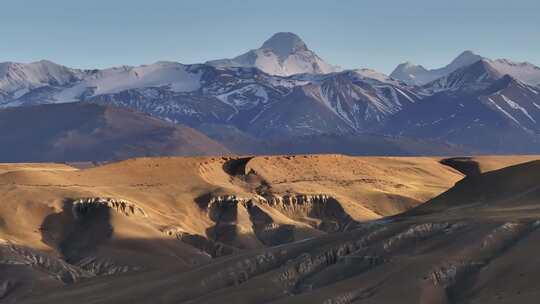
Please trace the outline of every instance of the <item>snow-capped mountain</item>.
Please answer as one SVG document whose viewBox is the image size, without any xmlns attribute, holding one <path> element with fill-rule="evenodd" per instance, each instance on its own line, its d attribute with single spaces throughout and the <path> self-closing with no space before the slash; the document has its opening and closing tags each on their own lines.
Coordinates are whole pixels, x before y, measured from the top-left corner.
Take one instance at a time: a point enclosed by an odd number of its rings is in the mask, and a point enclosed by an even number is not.
<svg viewBox="0 0 540 304">
<path fill-rule="evenodd" d="M 421 65 L 416 65 L 410 62 L 403 63 L 397 66 L 395 70 L 390 75 L 392 78 L 400 80 L 412 85 L 423 85 L 439 78 L 447 75 L 460 68 L 471 64 L 484 58 L 468 50 L 462 53 L 449 64 L 444 67 L 436 69 L 427 69 Z"/>
<path fill-rule="evenodd" d="M 282 98 L 273 102 L 252 120 L 252 124 L 249 128 L 251 133 L 264 136 L 300 136 L 319 134 L 346 134 L 365 131 L 383 122 L 395 113 L 420 99 L 420 97 L 408 87 L 392 80 L 386 81 L 365 76 L 366 71 L 347 71 L 328 75 L 297 86 Z"/>
<path fill-rule="evenodd" d="M 493 86 L 493 93 L 483 95 L 479 98 L 487 104 L 491 106 L 503 116 L 510 121 L 517 127 L 534 134 L 540 134 L 540 94 L 538 89 L 530 86 L 508 75 L 506 75 Z"/>
<path fill-rule="evenodd" d="M 26 64 L 10 62 L 0 63 L 0 92 L 3 92 L 4 100 L 17 99 L 31 91 L 43 87 L 48 87 L 65 86 L 81 80 L 84 76 L 84 72 L 80 70 L 68 68 L 43 59 L 42 61 Z"/>
<path fill-rule="evenodd" d="M 530 85 L 540 87 L 540 67 L 539 67 L 527 62 L 516 62 L 506 59 L 497 59 L 495 60 L 489 60 L 489 61 L 493 68 L 501 74 L 506 74 L 510 75 L 519 80 Z"/>
<path fill-rule="evenodd" d="M 459 69 L 446 76 L 427 84 L 423 88 L 430 92 L 420 101 L 401 111 L 392 117 L 380 132 L 393 134 L 416 138 L 440 140 L 478 149 L 477 152 L 503 153 L 513 152 L 518 153 L 530 153 L 540 150 L 540 98 L 539 89 L 523 82 L 507 74 L 503 74 L 492 65 L 492 61 L 484 59 L 470 65 Z"/>
<path fill-rule="evenodd" d="M 7 96 L 0 105 L 7 106 L 12 106 L 45 103 L 57 103 L 79 101 L 99 95 L 116 93 L 136 88 L 160 87 L 164 86 L 175 92 L 195 91 L 200 87 L 200 74 L 191 70 L 197 66 L 187 66 L 173 62 L 160 62 L 136 67 L 124 66 L 100 70 L 82 70 L 72 69 L 47 61 L 40 61 L 27 64 L 17 63 L 0 63 L 0 88 Z"/>
<path fill-rule="evenodd" d="M 7 96 L 2 102 L 2 107 L 80 101 L 119 105 L 132 108 L 172 122 L 183 123 L 196 127 L 209 123 L 231 125 L 252 135 L 267 137 L 324 134 L 342 134 L 360 131 L 382 122 L 390 116 L 421 98 L 410 87 L 383 74 L 367 69 L 321 74 L 298 74 L 287 77 L 268 74 L 254 67 L 217 67 L 205 64 L 185 65 L 173 62 L 161 62 L 135 67 L 125 66 L 100 70 L 76 70 L 47 62 L 47 73 L 33 67 L 41 63 L 15 64 L 21 71 L 30 71 L 17 78 L 17 85 L 1 87 Z M 3 78 L 5 83 L 12 84 L 13 71 Z M 304 49 L 297 43 L 295 48 Z"/>
<path fill-rule="evenodd" d="M 214 60 L 206 63 L 218 67 L 255 67 L 271 75 L 288 76 L 301 73 L 318 74 L 325 74 L 338 71 L 340 69 L 327 63 L 312 51 L 311 51 L 300 37 L 293 33 L 285 32 L 281 32 L 275 34 L 269 39 L 258 49 L 251 50 L 246 53 L 231 59 Z"/>
<path fill-rule="evenodd" d="M 437 91 L 446 89 L 457 90 L 475 90 L 488 87 L 493 81 L 501 78 L 505 75 L 509 75 L 518 80 L 529 85 L 536 86 L 540 78 L 540 68 L 528 63 L 517 63 L 504 59 L 493 60 L 487 59 L 482 59 L 472 64 L 461 68 L 426 85 L 424 87 Z"/>
<path fill-rule="evenodd" d="M 126 90 L 138 88 L 159 87 L 165 86 L 174 92 L 187 92 L 197 90 L 200 86 L 200 73 L 193 70 L 193 66 L 186 66 L 182 64 L 174 62 L 158 62 L 153 64 L 134 67 L 126 66 L 119 67 L 101 70 L 88 71 L 83 79 L 70 87 L 53 96 L 54 100 L 59 102 L 74 101 L 80 100 L 83 95 L 85 98 L 100 95 L 118 93 Z"/>
<path fill-rule="evenodd" d="M 127 106 L 171 121 L 185 123 L 196 127 L 206 123 L 232 125 L 245 132 L 261 137 L 292 136 L 322 134 L 340 134 L 357 132 L 375 123 L 379 123 L 409 104 L 419 101 L 420 97 L 405 84 L 368 70 L 348 71 L 323 75 L 311 75 L 303 74 L 290 77 L 271 76 L 255 68 L 217 68 L 205 65 L 189 67 L 192 73 L 200 74 L 200 89 L 189 92 L 176 92 L 165 86 L 140 89 L 131 89 L 116 93 L 89 96 L 86 101 Z"/>
<path fill-rule="evenodd" d="M 0 107 L 7 107 L 74 102 L 87 102 L 128 107 L 167 121 L 187 125 L 212 134 L 213 138 L 234 142 L 294 142 L 294 137 L 312 138 L 325 136 L 324 142 L 329 142 L 328 137 L 347 137 L 347 145 L 351 148 L 351 137 L 372 134 L 394 137 L 406 136 L 415 139 L 450 143 L 489 152 L 511 151 L 526 152 L 540 151 L 540 88 L 534 85 L 540 82 L 540 69 L 532 64 L 483 58 L 469 51 L 463 53 L 444 68 L 432 70 L 412 65 L 403 66 L 401 70 L 408 78 L 387 75 L 368 69 L 338 71 L 322 62 L 296 35 L 289 33 L 278 33 L 257 50 L 251 51 L 253 62 L 244 64 L 200 64 L 186 65 L 175 62 L 160 62 L 138 66 L 123 66 L 99 70 L 87 70 L 73 69 L 47 61 L 28 63 L 0 63 Z M 275 61 L 267 65 L 258 57 L 259 51 L 268 53 Z M 504 142 L 511 142 L 512 146 L 504 146 Z M 304 69 L 310 61 L 310 68 Z"/>
<path fill-rule="evenodd" d="M 494 81 L 501 78 L 504 74 L 497 70 L 491 63 L 491 61 L 484 59 L 482 59 L 472 64 L 462 67 L 449 74 L 439 78 L 423 86 L 426 88 L 435 92 L 440 91 L 448 90 L 457 91 L 476 91 L 484 89 L 492 85 Z"/>
<path fill-rule="evenodd" d="M 471 51 L 465 51 L 458 56 L 448 65 L 442 68 L 429 70 L 420 65 L 415 65 L 409 62 L 404 63 L 397 66 L 390 76 L 395 79 L 400 80 L 412 85 L 424 85 L 438 79 L 446 76 L 459 69 L 470 65 L 481 60 L 488 62 L 492 69 L 501 75 L 508 74 L 521 81 L 534 86 L 540 86 L 540 68 L 528 62 L 516 62 L 506 59 L 497 59 L 493 60 L 476 54 Z"/>
</svg>

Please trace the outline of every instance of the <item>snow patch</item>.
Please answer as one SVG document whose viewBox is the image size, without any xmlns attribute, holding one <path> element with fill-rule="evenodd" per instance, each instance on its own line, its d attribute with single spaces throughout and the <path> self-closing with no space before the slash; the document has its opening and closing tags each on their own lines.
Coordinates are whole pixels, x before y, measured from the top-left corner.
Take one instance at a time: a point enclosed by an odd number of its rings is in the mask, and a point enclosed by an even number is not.
<svg viewBox="0 0 540 304">
<path fill-rule="evenodd" d="M 518 120 L 514 118 L 511 114 L 506 111 L 490 98 L 488 96 L 487 100 L 491 102 L 494 106 L 506 116 L 512 120 L 517 124 L 520 126 L 522 126 L 521 125 Z"/>
<path fill-rule="evenodd" d="M 398 92 L 406 98 L 412 103 L 416 102 L 408 95 L 400 89 L 396 87 L 397 88 L 395 88 L 397 92 Z"/>
<path fill-rule="evenodd" d="M 55 95 L 54 99 L 60 102 L 78 101 L 85 92 L 91 92 L 90 96 L 118 93 L 130 89 L 168 86 L 173 92 L 187 92 L 194 91 L 200 88 L 201 71 L 194 73 L 188 70 L 187 67 L 179 63 L 169 62 L 159 62 L 154 64 L 135 67 L 124 66 L 97 71 L 89 76 L 79 83 Z"/>
<path fill-rule="evenodd" d="M 527 110 L 521 106 L 504 95 L 501 94 L 502 99 L 513 109 L 521 111 L 524 115 L 528 117 L 532 122 L 536 123 L 536 120 L 530 116 Z"/>
<path fill-rule="evenodd" d="M 268 102 L 268 95 L 265 89 L 259 85 L 253 84 L 252 85 L 248 85 L 236 90 L 235 90 L 216 96 L 221 101 L 234 107 L 243 107 L 249 104 L 253 104 L 255 105 L 260 102 L 264 104 Z M 254 99 L 250 97 L 256 97 Z"/>
</svg>

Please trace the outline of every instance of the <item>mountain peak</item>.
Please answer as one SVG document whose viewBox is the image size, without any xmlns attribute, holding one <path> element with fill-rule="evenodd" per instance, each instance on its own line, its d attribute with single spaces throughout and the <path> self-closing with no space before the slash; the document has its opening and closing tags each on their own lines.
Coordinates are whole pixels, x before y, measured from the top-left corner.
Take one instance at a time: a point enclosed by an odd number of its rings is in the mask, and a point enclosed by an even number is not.
<svg viewBox="0 0 540 304">
<path fill-rule="evenodd" d="M 504 75 L 494 68 L 489 60 L 483 58 L 471 64 L 460 68 L 452 72 L 425 85 L 425 87 L 438 91 L 443 90 L 448 90 L 479 91 L 484 90 L 503 77 Z"/>
<path fill-rule="evenodd" d="M 288 76 L 296 74 L 326 74 L 338 71 L 340 68 L 327 63 L 314 52 L 310 50 L 301 38 L 296 34 L 289 32 L 278 32 L 264 42 L 260 48 L 251 50 L 243 54 L 230 59 L 225 59 L 209 61 L 206 63 L 220 68 L 229 67 L 255 67 L 270 75 Z"/>
<path fill-rule="evenodd" d="M 393 78 L 403 81 L 409 84 L 423 85 L 445 76 L 461 68 L 472 64 L 483 59 L 483 57 L 474 53 L 472 50 L 465 50 L 454 59 L 447 65 L 441 68 L 433 69 L 427 69 L 420 65 L 416 65 L 410 62 L 403 63 L 397 66 L 390 76 Z"/>
<path fill-rule="evenodd" d="M 307 46 L 303 40 L 297 35 L 293 33 L 289 32 L 278 32 L 270 38 L 264 42 L 261 48 L 265 49 L 269 49 L 273 51 L 277 55 L 282 58 L 286 57 L 299 51 L 306 51 L 308 50 Z"/>
<path fill-rule="evenodd" d="M 428 72 L 422 65 L 417 65 L 411 62 L 412 61 L 408 61 L 398 65 L 390 75 L 390 77 L 398 80 L 403 81 L 409 84 L 418 84 L 424 82 L 422 78 L 424 74 Z"/>
<path fill-rule="evenodd" d="M 461 58 L 476 57 L 480 56 L 473 51 L 471 50 L 465 50 L 457 56 L 454 60 L 458 60 L 456 59 Z"/>
<path fill-rule="evenodd" d="M 401 70 L 411 69 L 414 70 L 427 70 L 421 65 L 417 65 L 410 61 L 406 61 L 406 62 L 399 64 L 397 68 L 395 69 L 396 71 Z"/>
<path fill-rule="evenodd" d="M 452 61 L 447 67 L 447 69 L 452 70 L 454 70 L 474 63 L 478 61 L 483 59 L 483 57 L 477 54 L 470 50 L 465 50 Z"/>
</svg>

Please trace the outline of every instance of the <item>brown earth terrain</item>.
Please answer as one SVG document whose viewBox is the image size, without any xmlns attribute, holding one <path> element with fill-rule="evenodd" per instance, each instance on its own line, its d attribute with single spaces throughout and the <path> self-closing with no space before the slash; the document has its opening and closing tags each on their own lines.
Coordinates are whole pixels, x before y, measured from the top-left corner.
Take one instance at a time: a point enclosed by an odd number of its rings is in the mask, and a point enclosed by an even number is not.
<svg viewBox="0 0 540 304">
<path fill-rule="evenodd" d="M 539 204 L 540 156 L 487 156 L 447 159 L 423 157 L 351 157 L 340 155 L 298 155 L 294 156 L 139 158 L 81 169 L 61 164 L 0 164 L 0 303 L 392 303 L 536 303 L 540 292 L 537 277 L 540 264 L 534 256 L 538 249 L 540 219 Z"/>
</svg>

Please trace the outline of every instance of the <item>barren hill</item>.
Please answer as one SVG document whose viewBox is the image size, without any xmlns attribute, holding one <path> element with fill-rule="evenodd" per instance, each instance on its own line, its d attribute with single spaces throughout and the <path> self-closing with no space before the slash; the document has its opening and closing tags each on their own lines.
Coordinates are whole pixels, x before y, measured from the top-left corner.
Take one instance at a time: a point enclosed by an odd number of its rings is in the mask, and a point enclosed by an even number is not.
<svg viewBox="0 0 540 304">
<path fill-rule="evenodd" d="M 67 103 L 0 109 L 0 147 L 0 162 L 53 161 L 88 161 L 115 160 L 138 156 L 187 155 L 215 155 L 229 153 L 225 147 L 192 128 L 163 121 L 128 109 L 87 103 Z"/>
<path fill-rule="evenodd" d="M 3 198 L 0 208 L 0 273 L 1 299 L 7 303 L 293 303 L 494 303 L 534 303 L 537 298 L 536 276 L 540 266 L 531 255 L 538 250 L 539 228 L 537 177 L 539 161 L 535 161 L 500 169 L 491 166 L 497 157 L 474 158 L 486 172 L 467 177 L 435 158 L 348 157 L 339 155 L 300 155 L 296 156 L 255 157 L 139 158 L 81 170 L 60 166 L 4 165 L 0 177 L 0 192 Z M 521 157 L 498 157 L 502 163 L 520 163 Z"/>
</svg>

